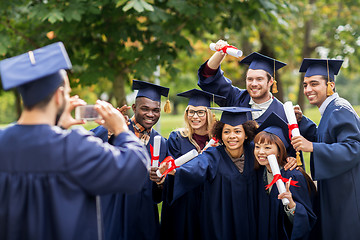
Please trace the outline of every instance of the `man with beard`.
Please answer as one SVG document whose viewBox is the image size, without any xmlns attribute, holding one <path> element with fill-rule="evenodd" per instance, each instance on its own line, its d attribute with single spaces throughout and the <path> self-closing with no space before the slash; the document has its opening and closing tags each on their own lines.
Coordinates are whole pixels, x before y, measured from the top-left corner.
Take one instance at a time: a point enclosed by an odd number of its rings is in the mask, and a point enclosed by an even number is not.
<svg viewBox="0 0 360 240">
<path fill-rule="evenodd" d="M 146 150 L 133 133 L 129 132 L 123 116 L 108 103 L 99 100 L 95 106 L 95 110 L 103 117 L 98 122 L 113 132 L 115 137 L 114 146 L 103 142 L 86 131 L 76 130 L 70 131 L 62 129 L 56 126 L 56 117 L 62 114 L 69 114 L 61 120 L 64 125 L 68 125 L 76 121 L 70 117 L 69 104 L 69 94 L 71 90 L 65 69 L 71 69 L 71 64 L 63 44 L 59 42 L 0 62 L 0 69 L 3 88 L 7 90 L 16 87 L 22 96 L 24 109 L 17 123 L 0 131 L 0 239 L 102 239 L 101 223 L 99 215 L 99 205 L 96 195 L 117 192 L 136 192 L 140 190 L 147 175 L 147 170 L 149 163 L 149 157 Z"/>
<path fill-rule="evenodd" d="M 160 231 L 159 216 L 157 204 L 161 201 L 162 187 L 159 183 L 160 179 L 156 174 L 157 167 L 152 167 L 148 178 L 143 187 L 141 192 L 132 194 L 115 194 L 104 196 L 101 199 L 103 208 L 105 235 L 107 239 L 116 240 L 151 239 L 159 239 L 160 235 Z M 152 151 L 154 144 L 154 137 L 161 135 L 152 127 L 159 121 L 161 110 L 161 96 L 168 97 L 169 88 L 164 87 L 143 81 L 133 80 L 132 90 L 139 90 L 132 108 L 134 115 L 130 120 L 129 127 L 146 147 L 150 155 L 153 156 Z M 101 126 L 93 130 L 96 135 L 102 139 L 112 144 L 113 140 L 112 136 L 108 138 L 108 131 Z M 161 142 L 159 158 L 160 163 L 167 155 L 167 148 L 166 139 L 161 136 Z"/>
<path fill-rule="evenodd" d="M 308 99 L 310 104 L 317 106 L 321 114 L 321 119 L 319 124 L 312 135 L 294 137 L 291 142 L 295 149 L 311 153 L 310 163 L 312 176 L 317 182 L 319 197 L 320 215 L 320 222 L 322 238 L 318 237 L 317 239 L 359 239 L 360 233 L 360 128 L 360 120 L 358 115 L 354 109 L 348 101 L 340 97 L 335 91 L 335 82 L 334 75 L 337 75 L 344 60 L 314 59 L 305 58 L 303 61 L 299 71 L 305 73 L 303 82 L 304 88 L 304 94 Z M 307 125 L 307 119 L 301 116 L 301 110 L 298 109 L 298 116 L 301 120 L 299 125 L 300 131 Z"/>
</svg>

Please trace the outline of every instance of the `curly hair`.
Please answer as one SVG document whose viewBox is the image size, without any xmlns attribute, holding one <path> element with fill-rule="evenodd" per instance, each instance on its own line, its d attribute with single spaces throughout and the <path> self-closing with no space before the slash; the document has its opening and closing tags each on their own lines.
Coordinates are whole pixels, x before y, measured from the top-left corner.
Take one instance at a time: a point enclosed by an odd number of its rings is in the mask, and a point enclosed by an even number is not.
<svg viewBox="0 0 360 240">
<path fill-rule="evenodd" d="M 252 120 L 248 120 L 248 121 L 240 125 L 244 126 L 243 127 L 247 138 L 245 141 L 246 142 L 251 142 L 253 139 L 256 133 L 256 129 L 258 128 L 258 125 L 256 121 Z M 223 122 L 217 121 L 216 121 L 213 126 L 212 130 L 212 134 L 215 138 L 219 140 L 220 143 L 223 143 L 222 138 L 222 132 L 225 124 Z"/>
</svg>

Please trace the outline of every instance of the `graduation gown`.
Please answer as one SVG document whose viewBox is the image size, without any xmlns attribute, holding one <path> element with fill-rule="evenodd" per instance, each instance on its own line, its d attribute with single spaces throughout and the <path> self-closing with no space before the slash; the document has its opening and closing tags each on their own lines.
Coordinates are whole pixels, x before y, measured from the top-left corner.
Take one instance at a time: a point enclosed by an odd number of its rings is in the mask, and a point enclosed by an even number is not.
<svg viewBox="0 0 360 240">
<path fill-rule="evenodd" d="M 348 101 L 342 98 L 338 97 L 331 101 L 325 110 L 321 119 L 315 136 L 316 142 L 313 142 L 313 152 L 310 159 L 311 171 L 313 179 L 317 181 L 319 195 L 321 224 L 323 239 L 359 239 L 360 233 L 360 138 L 360 121 L 357 114 Z"/>
<path fill-rule="evenodd" d="M 154 239 L 159 239 L 160 235 L 160 231 L 159 214 L 157 204 L 161 199 L 161 192 L 157 188 L 156 183 L 152 182 L 147 174 L 144 186 L 140 192 L 132 194 L 123 194 L 121 193 L 104 196 L 101 197 L 101 201 L 103 210 L 105 235 L 106 239 L 113 240 Z M 160 163 L 167 155 L 167 149 L 166 138 L 161 138 L 160 155 Z M 107 130 L 101 126 L 93 130 L 95 134 L 107 142 Z M 150 143 L 153 147 L 154 137 L 160 135 L 156 130 L 152 129 L 150 135 L 150 139 L 146 147 L 147 150 L 150 156 Z M 129 130 L 134 131 L 132 124 L 129 124 Z"/>
<path fill-rule="evenodd" d="M 202 90 L 206 91 L 226 97 L 226 104 L 220 107 L 232 106 L 245 107 L 251 108 L 251 105 L 249 103 L 251 98 L 247 90 L 240 89 L 232 85 L 232 81 L 224 76 L 224 72 L 219 67 L 215 75 L 207 78 L 202 75 L 202 70 L 207 63 L 206 61 L 203 65 L 201 65 L 198 71 L 198 85 Z M 268 108 L 260 117 L 255 120 L 260 125 L 265 121 L 272 112 L 276 113 L 280 117 L 286 122 L 288 122 L 286 116 L 283 105 L 277 98 L 273 97 L 273 101 Z M 313 134 L 313 130 L 317 127 L 315 123 L 309 119 L 307 119 L 306 125 L 303 129 L 302 134 L 309 135 Z M 290 156 L 296 157 L 296 152 L 292 148 L 289 153 Z M 251 112 L 247 113 L 248 119 L 253 119 Z M 301 161 L 305 170 L 304 159 L 301 153 Z"/>
<path fill-rule="evenodd" d="M 200 226 L 199 213 L 202 187 L 198 187 L 184 194 L 170 205 L 166 197 L 168 193 L 165 191 L 168 189 L 165 185 L 163 194 L 164 194 L 161 217 L 161 239 L 165 240 L 170 239 L 176 240 L 177 239 L 200 239 Z M 174 131 L 170 133 L 168 141 L 168 150 L 170 155 L 175 159 L 185 154 L 191 150 L 196 148 L 189 140 L 189 139 L 180 135 L 179 131 Z M 165 180 L 164 184 L 167 185 L 169 181 Z"/>
<path fill-rule="evenodd" d="M 180 198 L 184 194 L 201 185 L 203 186 L 200 210 L 200 221 L 201 239 L 220 239 L 224 240 L 229 239 L 256 239 L 257 232 L 255 215 L 256 201 L 256 178 L 253 163 L 253 148 L 246 144 L 244 145 L 245 155 L 245 162 L 243 174 L 241 173 L 225 151 L 224 146 L 219 146 L 215 148 L 210 148 L 197 157 L 178 168 L 175 176 L 168 175 L 168 180 L 174 183 L 167 186 L 173 186 L 173 189 L 168 189 L 170 193 L 173 190 L 172 199 L 174 201 Z"/>
<path fill-rule="evenodd" d="M 14 125 L 0 131 L 0 239 L 14 240 L 19 239 L 55 240 L 84 239 L 98 239 L 98 233 L 96 195 L 117 192 L 133 192 L 140 191 L 147 174 L 149 156 L 145 149 L 134 134 L 127 132 L 121 133 L 115 138 L 114 145 L 120 148 L 105 144 L 99 139 L 82 130 L 65 131 L 45 124 L 43 125 Z"/>
<path fill-rule="evenodd" d="M 290 222 L 284 210 L 284 207 L 281 200 L 278 199 L 279 193 L 275 183 L 272 187 L 269 195 L 265 189 L 267 184 L 266 171 L 265 167 L 261 166 L 257 173 L 258 178 L 259 220 L 258 224 L 259 228 L 259 239 L 275 240 L 300 239 L 308 239 L 310 233 L 316 221 L 316 216 L 312 209 L 312 200 L 308 190 L 306 179 L 301 172 L 297 170 L 287 171 L 281 169 L 281 175 L 289 180 L 290 176 L 294 181 L 298 181 L 298 187 L 290 186 L 290 190 L 293 198 L 296 204 L 295 214 L 293 219 L 293 223 Z"/>
</svg>

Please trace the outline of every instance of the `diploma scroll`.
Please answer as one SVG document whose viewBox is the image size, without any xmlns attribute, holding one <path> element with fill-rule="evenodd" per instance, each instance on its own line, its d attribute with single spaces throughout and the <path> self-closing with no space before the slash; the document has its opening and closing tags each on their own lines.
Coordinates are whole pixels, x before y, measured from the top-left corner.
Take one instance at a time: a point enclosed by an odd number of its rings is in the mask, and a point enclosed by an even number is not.
<svg viewBox="0 0 360 240">
<path fill-rule="evenodd" d="M 267 156 L 270 166 L 273 176 L 280 175 L 281 177 L 279 166 L 275 155 L 272 154 L 272 155 Z M 286 190 L 284 182 L 280 179 L 276 181 L 276 185 L 278 190 L 280 194 L 286 192 Z M 287 198 L 283 198 L 282 201 L 283 205 L 287 205 L 290 203 L 288 199 Z"/>
<path fill-rule="evenodd" d="M 243 52 L 235 47 L 233 46 L 225 46 L 225 47 L 219 50 L 220 51 L 224 52 L 225 53 L 238 58 L 242 56 L 243 54 Z M 215 43 L 211 43 L 210 46 L 209 46 L 212 51 L 216 51 L 215 47 L 216 45 Z"/>
<path fill-rule="evenodd" d="M 291 141 L 291 136 L 297 137 L 295 136 L 300 136 L 300 133 L 295 114 L 293 105 L 291 101 L 288 101 L 284 103 L 284 109 L 287 119 L 289 123 L 289 138 Z M 298 167 L 299 166 L 303 165 L 302 164 L 299 152 L 296 152 L 296 158 Z"/>
<path fill-rule="evenodd" d="M 151 166 L 156 167 L 160 166 L 159 165 L 159 157 L 161 141 L 161 136 L 158 135 L 154 137 L 154 142 L 153 155 L 151 161 L 152 159 L 151 163 Z"/>
<path fill-rule="evenodd" d="M 290 126 L 297 126 L 297 122 L 294 110 L 293 105 L 291 101 L 286 101 L 288 102 L 284 103 L 284 110 L 288 121 Z M 293 136 L 300 136 L 300 132 L 298 127 L 296 127 L 291 130 L 292 137 Z"/>
<path fill-rule="evenodd" d="M 212 138 L 203 149 L 204 152 L 207 148 L 214 146 L 213 145 L 218 143 L 218 140 L 214 138 Z"/>
<path fill-rule="evenodd" d="M 198 156 L 198 152 L 194 149 L 192 149 L 192 150 L 181 156 L 175 160 L 174 161 L 171 157 L 167 157 L 172 159 L 167 160 L 165 158 L 164 162 L 167 161 L 170 163 L 168 170 L 167 169 L 162 175 L 158 169 L 156 172 L 157 176 L 160 177 L 177 168 L 189 161 Z"/>
</svg>

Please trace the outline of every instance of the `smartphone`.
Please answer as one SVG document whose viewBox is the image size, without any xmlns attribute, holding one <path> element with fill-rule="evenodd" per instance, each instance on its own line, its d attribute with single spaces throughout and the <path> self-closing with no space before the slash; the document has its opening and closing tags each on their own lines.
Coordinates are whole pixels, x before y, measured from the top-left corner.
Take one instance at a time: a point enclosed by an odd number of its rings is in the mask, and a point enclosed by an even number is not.
<svg viewBox="0 0 360 240">
<path fill-rule="evenodd" d="M 97 111 L 94 108 L 95 105 L 85 105 L 83 106 L 77 106 L 75 109 L 75 119 L 79 120 L 83 120 L 92 121 L 98 119 L 102 118 L 101 117 Z"/>
</svg>

